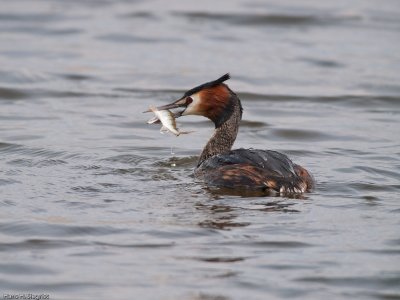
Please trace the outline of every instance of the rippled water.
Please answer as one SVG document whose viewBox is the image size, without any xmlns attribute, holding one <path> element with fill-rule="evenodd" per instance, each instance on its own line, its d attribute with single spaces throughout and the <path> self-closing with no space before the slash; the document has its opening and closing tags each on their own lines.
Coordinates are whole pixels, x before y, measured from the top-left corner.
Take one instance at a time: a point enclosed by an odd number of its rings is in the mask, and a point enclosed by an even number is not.
<svg viewBox="0 0 400 300">
<path fill-rule="evenodd" d="M 185 1 L 39 1 L 8 0 L 0 4 L 0 294 L 48 294 L 51 299 L 293 299 L 400 299 L 400 207 L 399 202 L 400 180 L 400 74 L 398 64 L 400 60 L 400 6 L 398 1 L 202 1 L 196 4 Z M 282 151 L 312 171 L 317 181 L 316 191 L 299 198 L 267 197 L 210 191 L 194 180 L 192 172 L 199 152 L 214 129 L 206 119 L 190 117 L 179 119 L 180 127 L 196 133 L 179 137 L 159 134 L 158 127 L 145 124 L 149 116 L 141 113 L 151 104 L 164 104 L 176 99 L 187 89 L 230 71 L 233 78 L 227 83 L 242 99 L 244 118 L 235 147 L 250 147 Z"/>
</svg>

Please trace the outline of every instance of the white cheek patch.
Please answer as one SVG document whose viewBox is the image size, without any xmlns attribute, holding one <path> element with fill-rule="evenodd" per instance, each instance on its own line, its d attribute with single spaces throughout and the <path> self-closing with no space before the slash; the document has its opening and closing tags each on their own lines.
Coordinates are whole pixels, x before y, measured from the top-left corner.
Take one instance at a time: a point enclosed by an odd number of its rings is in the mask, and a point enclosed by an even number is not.
<svg viewBox="0 0 400 300">
<path fill-rule="evenodd" d="M 192 103 L 189 104 L 185 110 L 182 115 L 201 115 L 200 104 L 200 98 L 199 94 L 195 94 L 190 97 L 193 99 Z"/>
</svg>

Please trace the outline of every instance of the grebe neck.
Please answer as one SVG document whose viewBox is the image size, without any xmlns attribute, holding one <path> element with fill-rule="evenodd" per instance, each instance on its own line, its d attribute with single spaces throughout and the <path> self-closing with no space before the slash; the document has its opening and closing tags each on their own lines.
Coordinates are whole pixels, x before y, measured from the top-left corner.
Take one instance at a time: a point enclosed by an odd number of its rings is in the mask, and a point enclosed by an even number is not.
<svg viewBox="0 0 400 300">
<path fill-rule="evenodd" d="M 241 120 L 242 114 L 242 109 L 240 101 L 235 94 L 232 93 L 231 98 L 229 102 L 231 114 L 227 119 L 224 114 L 224 118 L 226 120 L 221 123 L 214 121 L 216 127 L 214 133 L 202 151 L 197 166 L 199 166 L 206 160 L 214 155 L 226 153 L 230 151 L 234 143 L 238 133 L 239 125 Z"/>
</svg>

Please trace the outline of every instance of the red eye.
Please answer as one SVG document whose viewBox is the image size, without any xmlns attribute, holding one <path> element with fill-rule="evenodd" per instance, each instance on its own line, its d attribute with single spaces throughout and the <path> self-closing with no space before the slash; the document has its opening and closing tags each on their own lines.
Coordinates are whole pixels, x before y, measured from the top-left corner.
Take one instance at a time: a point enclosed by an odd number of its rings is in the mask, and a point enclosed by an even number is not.
<svg viewBox="0 0 400 300">
<path fill-rule="evenodd" d="M 188 105 L 192 103 L 193 101 L 194 100 L 190 97 L 186 97 L 186 99 L 185 104 Z"/>
</svg>

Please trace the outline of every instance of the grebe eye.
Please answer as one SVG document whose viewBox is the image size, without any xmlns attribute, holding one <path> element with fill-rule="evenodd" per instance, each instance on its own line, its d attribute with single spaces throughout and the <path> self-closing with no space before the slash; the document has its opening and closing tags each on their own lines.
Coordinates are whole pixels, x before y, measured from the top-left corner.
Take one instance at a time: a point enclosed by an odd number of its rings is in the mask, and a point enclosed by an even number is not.
<svg viewBox="0 0 400 300">
<path fill-rule="evenodd" d="M 186 97 L 185 104 L 188 105 L 192 103 L 193 101 L 193 99 L 189 96 L 190 97 Z"/>
</svg>

